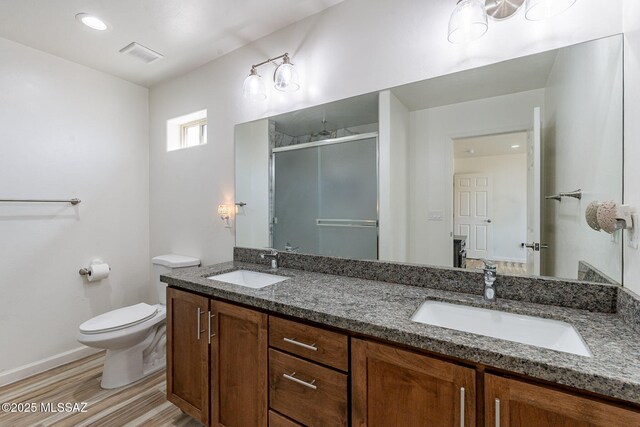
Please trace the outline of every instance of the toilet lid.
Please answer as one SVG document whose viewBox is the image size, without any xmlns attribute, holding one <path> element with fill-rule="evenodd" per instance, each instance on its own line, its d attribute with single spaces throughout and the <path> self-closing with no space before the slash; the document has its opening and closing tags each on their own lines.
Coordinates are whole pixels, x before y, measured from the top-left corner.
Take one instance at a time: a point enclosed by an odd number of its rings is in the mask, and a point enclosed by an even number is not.
<svg viewBox="0 0 640 427">
<path fill-rule="evenodd" d="M 84 333 L 96 333 L 112 331 L 121 329 L 141 323 L 153 317 L 157 312 L 157 308 L 145 303 L 140 303 L 134 305 L 114 310 L 95 317 L 87 321 L 80 325 L 80 331 Z"/>
</svg>

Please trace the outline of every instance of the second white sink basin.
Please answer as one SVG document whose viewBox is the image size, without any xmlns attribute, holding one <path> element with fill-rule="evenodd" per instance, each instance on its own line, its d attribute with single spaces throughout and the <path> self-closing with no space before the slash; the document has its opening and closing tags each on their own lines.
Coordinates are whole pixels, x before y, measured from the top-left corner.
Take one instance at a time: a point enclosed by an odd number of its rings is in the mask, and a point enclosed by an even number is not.
<svg viewBox="0 0 640 427">
<path fill-rule="evenodd" d="M 227 273 L 206 277 L 209 279 L 257 289 L 281 282 L 288 279 L 287 277 L 280 276 L 272 274 L 261 273 L 248 270 L 236 270 Z"/>
<path fill-rule="evenodd" d="M 583 339 L 573 326 L 566 322 L 468 306 L 436 301 L 425 301 L 411 317 L 411 321 L 512 341 L 588 357 L 593 356 Z"/>
</svg>

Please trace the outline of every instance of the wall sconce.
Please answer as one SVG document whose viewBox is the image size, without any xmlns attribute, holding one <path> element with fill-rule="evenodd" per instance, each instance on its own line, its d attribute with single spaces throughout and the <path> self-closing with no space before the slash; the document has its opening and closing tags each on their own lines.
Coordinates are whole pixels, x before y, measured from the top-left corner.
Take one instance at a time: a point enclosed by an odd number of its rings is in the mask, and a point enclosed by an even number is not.
<svg viewBox="0 0 640 427">
<path fill-rule="evenodd" d="M 285 54 L 275 57 L 254 65 L 252 65 L 249 76 L 245 80 L 243 86 L 243 94 L 246 99 L 263 100 L 267 98 L 266 91 L 266 87 L 263 78 L 257 73 L 257 68 L 268 63 L 272 63 L 276 67 L 273 78 L 275 89 L 284 92 L 291 92 L 296 91 L 300 88 L 298 74 L 290 60 L 287 52 Z M 273 62 L 282 59 L 282 63 Z"/>
<path fill-rule="evenodd" d="M 226 229 L 227 228 L 231 228 L 231 223 L 230 221 L 231 217 L 231 213 L 230 215 L 231 210 L 229 206 L 222 204 L 218 206 L 218 214 L 225 224 Z"/>
<path fill-rule="evenodd" d="M 534 21 L 553 17 L 569 9 L 577 0 L 458 0 L 457 4 L 450 17 L 448 31 L 448 40 L 455 44 L 465 44 L 481 37 L 488 31 L 488 16 L 497 21 L 509 19 L 519 10 L 526 1 L 525 14 L 526 19 Z"/>
</svg>

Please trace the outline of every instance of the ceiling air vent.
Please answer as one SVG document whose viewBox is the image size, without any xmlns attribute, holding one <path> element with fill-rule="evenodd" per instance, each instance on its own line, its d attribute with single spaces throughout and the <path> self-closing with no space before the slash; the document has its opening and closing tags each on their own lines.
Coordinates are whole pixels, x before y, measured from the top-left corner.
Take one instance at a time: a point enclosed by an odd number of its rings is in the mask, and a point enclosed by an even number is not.
<svg viewBox="0 0 640 427">
<path fill-rule="evenodd" d="M 162 58 L 164 56 L 146 47 L 135 42 L 134 41 L 120 50 L 121 53 L 125 54 L 142 61 L 146 63 L 150 63 Z"/>
</svg>

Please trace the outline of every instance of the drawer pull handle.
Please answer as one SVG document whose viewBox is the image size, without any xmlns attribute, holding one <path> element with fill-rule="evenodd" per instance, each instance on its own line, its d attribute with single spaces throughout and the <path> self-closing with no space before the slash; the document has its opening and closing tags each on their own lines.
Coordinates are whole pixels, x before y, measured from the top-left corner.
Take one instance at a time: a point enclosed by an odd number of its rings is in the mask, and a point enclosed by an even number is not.
<svg viewBox="0 0 640 427">
<path fill-rule="evenodd" d="M 197 338 L 199 341 L 201 337 L 201 333 L 205 332 L 205 331 L 201 329 L 201 316 L 206 313 L 198 307 L 197 310 Z"/>
<path fill-rule="evenodd" d="M 282 340 L 288 343 L 296 345 L 309 350 L 316 351 L 318 350 L 315 343 L 309 345 L 298 341 L 297 342 L 296 338 L 286 338 L 286 337 Z"/>
<path fill-rule="evenodd" d="M 465 388 L 461 386 L 460 391 L 460 425 L 461 427 L 465 427 L 465 408 L 466 404 L 465 399 Z"/>
<path fill-rule="evenodd" d="M 296 372 L 291 373 L 293 374 L 283 374 L 284 378 L 304 386 L 312 389 L 316 391 L 317 387 L 315 384 L 316 380 L 315 379 L 309 383 L 299 379 L 295 377 Z"/>
<path fill-rule="evenodd" d="M 216 334 L 215 333 L 211 333 L 212 330 L 211 321 L 215 316 L 215 314 L 211 314 L 211 311 L 209 311 L 208 322 L 208 343 L 211 344 L 211 338 L 216 336 Z"/>
<path fill-rule="evenodd" d="M 495 425 L 496 427 L 500 427 L 501 423 L 501 413 L 500 415 L 501 404 L 500 399 L 496 398 L 495 401 Z"/>
</svg>

